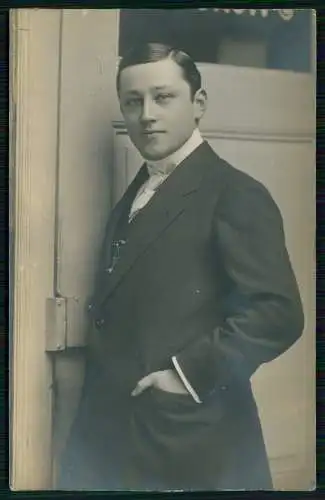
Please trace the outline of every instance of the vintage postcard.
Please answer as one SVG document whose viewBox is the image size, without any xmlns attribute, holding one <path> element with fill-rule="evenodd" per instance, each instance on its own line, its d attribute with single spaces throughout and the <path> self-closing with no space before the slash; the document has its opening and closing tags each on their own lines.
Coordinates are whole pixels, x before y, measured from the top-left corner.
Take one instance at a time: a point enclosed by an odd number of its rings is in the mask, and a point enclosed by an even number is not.
<svg viewBox="0 0 325 500">
<path fill-rule="evenodd" d="M 12 490 L 198 491 L 241 490 L 310 490 L 316 487 L 315 445 L 315 259 L 316 13 L 310 9 L 20 9 L 11 11 L 11 81 L 10 88 L 11 144 L 10 189 L 12 349 L 10 355 L 10 481 Z"/>
</svg>

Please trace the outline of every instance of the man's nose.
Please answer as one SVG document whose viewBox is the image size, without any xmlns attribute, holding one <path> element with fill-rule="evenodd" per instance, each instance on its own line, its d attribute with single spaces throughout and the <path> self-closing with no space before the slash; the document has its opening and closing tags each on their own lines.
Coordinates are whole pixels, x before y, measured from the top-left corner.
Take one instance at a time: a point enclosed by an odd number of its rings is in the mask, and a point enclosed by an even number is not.
<svg viewBox="0 0 325 500">
<path fill-rule="evenodd" d="M 155 111 L 155 105 L 154 101 L 150 99 L 143 100 L 143 104 L 141 116 L 141 121 L 144 122 L 151 122 L 156 120 Z"/>
</svg>

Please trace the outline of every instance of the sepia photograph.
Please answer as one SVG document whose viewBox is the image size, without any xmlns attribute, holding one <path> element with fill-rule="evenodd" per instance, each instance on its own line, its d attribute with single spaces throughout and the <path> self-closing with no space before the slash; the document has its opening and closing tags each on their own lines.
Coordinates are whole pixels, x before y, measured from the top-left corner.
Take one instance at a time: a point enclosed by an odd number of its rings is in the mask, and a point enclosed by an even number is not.
<svg viewBox="0 0 325 500">
<path fill-rule="evenodd" d="M 225 9 L 211 7 L 174 9 L 12 9 L 10 19 L 10 434 L 10 486 L 12 490 L 99 491 L 309 491 L 316 488 L 315 268 L 316 205 L 316 12 L 311 9 Z"/>
</svg>

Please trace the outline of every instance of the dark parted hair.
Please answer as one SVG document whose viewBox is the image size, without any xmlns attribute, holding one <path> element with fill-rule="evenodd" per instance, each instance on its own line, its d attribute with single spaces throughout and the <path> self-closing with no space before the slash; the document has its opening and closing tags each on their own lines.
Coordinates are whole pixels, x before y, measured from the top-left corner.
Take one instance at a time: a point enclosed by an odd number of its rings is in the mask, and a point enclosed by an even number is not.
<svg viewBox="0 0 325 500">
<path fill-rule="evenodd" d="M 201 75 L 196 65 L 191 57 L 183 51 L 168 45 L 162 43 L 148 42 L 130 49 L 120 61 L 116 79 L 116 84 L 117 92 L 119 95 L 120 81 L 120 74 L 123 69 L 139 64 L 153 62 L 157 62 L 169 58 L 175 62 L 182 70 L 185 81 L 187 81 L 190 87 L 192 100 L 197 91 L 201 88 Z"/>
</svg>

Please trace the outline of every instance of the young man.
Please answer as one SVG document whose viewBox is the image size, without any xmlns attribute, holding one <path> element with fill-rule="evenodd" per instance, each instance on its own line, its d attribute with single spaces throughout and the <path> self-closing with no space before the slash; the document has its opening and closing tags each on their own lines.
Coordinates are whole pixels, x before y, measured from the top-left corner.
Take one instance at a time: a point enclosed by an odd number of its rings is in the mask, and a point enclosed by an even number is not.
<svg viewBox="0 0 325 500">
<path fill-rule="evenodd" d="M 207 99 L 198 70 L 188 55 L 160 44 L 147 44 L 131 51 L 121 62 L 117 78 L 117 89 L 121 109 L 130 138 L 143 157 L 144 163 L 138 174 L 114 209 L 108 222 L 93 300 L 89 308 L 93 327 L 90 331 L 87 373 L 81 405 L 62 464 L 62 487 L 98 489 L 272 489 L 272 483 L 256 405 L 251 390 L 250 377 L 262 363 L 270 361 L 288 349 L 302 334 L 304 321 L 299 292 L 286 249 L 281 215 L 268 191 L 258 182 L 221 159 L 201 136 L 197 127 L 206 107 Z"/>
</svg>

